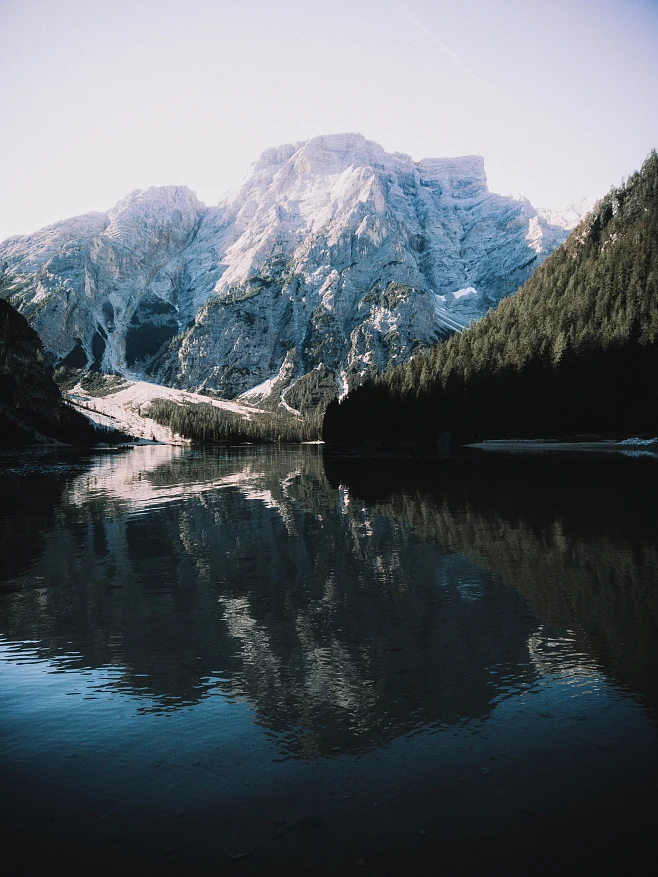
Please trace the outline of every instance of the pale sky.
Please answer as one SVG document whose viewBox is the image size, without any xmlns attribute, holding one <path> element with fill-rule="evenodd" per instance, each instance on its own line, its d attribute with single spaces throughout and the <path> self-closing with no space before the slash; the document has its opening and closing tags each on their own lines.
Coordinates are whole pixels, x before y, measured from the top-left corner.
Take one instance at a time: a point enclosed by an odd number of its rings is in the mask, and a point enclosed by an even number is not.
<svg viewBox="0 0 658 877">
<path fill-rule="evenodd" d="M 0 0 L 0 238 L 33 231 L 51 222 L 91 210 L 107 210 L 130 190 L 154 185 L 187 184 L 209 205 L 243 177 L 250 163 L 268 147 L 330 133 L 357 131 L 391 151 L 407 152 L 414 158 L 482 154 L 492 192 L 525 194 L 535 206 L 560 206 L 578 197 L 598 198 L 640 166 L 650 149 L 658 146 L 658 0 L 23 0 Z"/>
</svg>

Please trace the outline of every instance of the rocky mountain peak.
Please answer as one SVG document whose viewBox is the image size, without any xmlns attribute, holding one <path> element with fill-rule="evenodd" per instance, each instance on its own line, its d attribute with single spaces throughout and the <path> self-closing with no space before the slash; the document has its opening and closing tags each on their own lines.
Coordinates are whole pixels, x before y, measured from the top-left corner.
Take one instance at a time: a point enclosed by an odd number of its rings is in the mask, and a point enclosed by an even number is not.
<svg viewBox="0 0 658 877">
<path fill-rule="evenodd" d="M 358 133 L 321 136 L 267 150 L 249 170 L 244 180 L 214 207 L 208 209 L 184 186 L 157 187 L 131 193 L 105 214 L 90 214 L 0 244 L 0 295 L 9 296 L 39 332 L 51 360 L 126 373 L 185 388 L 211 390 L 223 396 L 276 394 L 284 407 L 313 396 L 317 384 L 342 392 L 369 372 L 408 358 L 413 351 L 465 326 L 518 288 L 566 234 L 564 227 L 552 224 L 526 201 L 489 193 L 481 156 L 415 160 L 403 153 L 390 153 Z"/>
<path fill-rule="evenodd" d="M 132 191 L 108 211 L 109 223 L 103 232 L 105 236 L 130 248 L 138 246 L 150 248 L 160 247 L 166 238 L 167 245 L 179 250 L 183 245 L 205 211 L 205 205 L 197 199 L 196 194 L 186 186 L 164 186 Z"/>
<path fill-rule="evenodd" d="M 399 152 L 388 153 L 378 144 L 357 133 L 321 135 L 311 139 L 266 150 L 250 168 L 242 185 L 235 190 L 234 197 L 247 185 L 252 186 L 256 181 L 262 184 L 265 180 L 272 182 L 276 176 L 281 181 L 290 181 L 303 176 L 317 177 L 338 175 L 364 168 L 385 177 L 391 174 L 417 174 L 419 179 L 428 184 L 440 185 L 458 195 L 466 188 L 485 190 L 487 184 L 483 157 L 476 155 L 451 158 L 425 158 L 416 163 L 408 154 Z"/>
</svg>

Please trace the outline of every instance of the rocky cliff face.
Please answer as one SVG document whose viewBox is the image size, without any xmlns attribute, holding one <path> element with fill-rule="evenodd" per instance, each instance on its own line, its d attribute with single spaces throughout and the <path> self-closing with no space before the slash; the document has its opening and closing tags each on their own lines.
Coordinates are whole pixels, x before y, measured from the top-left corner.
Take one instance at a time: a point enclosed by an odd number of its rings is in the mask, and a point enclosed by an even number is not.
<svg viewBox="0 0 658 877">
<path fill-rule="evenodd" d="M 63 440 L 89 439 L 93 431 L 82 416 L 68 409 L 62 401 L 60 393 L 45 362 L 43 347 L 36 332 L 29 326 L 25 318 L 19 314 L 5 301 L 0 298 L 0 447 L 8 447 L 34 441 L 40 435 L 59 438 Z"/>
<path fill-rule="evenodd" d="M 10 238 L 0 246 L 0 294 L 9 297 L 40 335 L 50 360 L 75 366 L 114 369 L 131 368 L 154 353 L 166 339 L 179 330 L 175 303 L 178 273 L 182 270 L 180 255 L 193 236 L 205 209 L 186 187 L 165 187 L 130 193 L 106 214 L 94 213 L 64 221 L 28 236 Z"/>
<path fill-rule="evenodd" d="M 287 407 L 286 393 L 297 380 L 318 370 L 341 392 L 367 372 L 408 358 L 414 350 L 468 324 L 518 288 L 567 234 L 563 227 L 551 224 L 526 201 L 489 193 L 481 157 L 413 161 L 409 156 L 389 152 L 358 134 L 327 136 L 266 151 L 251 168 L 244 182 L 213 208 L 205 209 L 185 187 L 169 187 L 133 192 L 106 214 L 91 214 L 63 222 L 29 236 L 12 238 L 0 245 L 0 294 L 8 295 L 40 333 L 51 360 L 127 373 L 188 389 L 213 390 L 228 398 L 248 392 L 253 399 L 276 394 Z"/>
</svg>

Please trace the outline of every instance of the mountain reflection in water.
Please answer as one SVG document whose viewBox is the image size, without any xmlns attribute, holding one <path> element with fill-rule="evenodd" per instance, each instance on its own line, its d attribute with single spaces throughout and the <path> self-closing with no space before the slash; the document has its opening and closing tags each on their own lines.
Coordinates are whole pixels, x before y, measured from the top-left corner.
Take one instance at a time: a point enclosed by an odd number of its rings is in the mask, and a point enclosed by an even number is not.
<svg viewBox="0 0 658 877">
<path fill-rule="evenodd" d="M 649 749 L 655 767 L 655 712 L 657 707 L 658 537 L 656 506 L 655 460 L 486 458 L 476 454 L 459 459 L 415 461 L 340 457 L 312 448 L 206 451 L 154 446 L 106 456 L 60 455 L 9 459 L 1 472 L 0 667 L 14 668 L 0 691 L 16 712 L 29 709 L 28 699 L 48 697 L 38 681 L 58 672 L 85 701 L 130 703 L 135 723 L 149 716 L 180 714 L 189 734 L 220 744 L 230 728 L 202 719 L 204 702 L 248 707 L 251 726 L 264 733 L 265 761 L 335 762 L 337 756 L 375 754 L 402 737 L 483 733 L 484 724 L 534 693 L 547 706 L 540 716 L 558 708 L 586 713 L 593 694 L 611 703 L 641 703 Z M 9 708 L 0 721 L 10 752 L 21 752 Z M 75 720 L 93 737 L 93 720 L 78 709 Z M 14 687 L 30 671 L 22 700 Z M 508 748 L 515 732 L 511 730 L 500 745 Z M 646 814 L 656 804 L 642 797 Z M 196 804 L 209 804 L 205 791 Z"/>
</svg>

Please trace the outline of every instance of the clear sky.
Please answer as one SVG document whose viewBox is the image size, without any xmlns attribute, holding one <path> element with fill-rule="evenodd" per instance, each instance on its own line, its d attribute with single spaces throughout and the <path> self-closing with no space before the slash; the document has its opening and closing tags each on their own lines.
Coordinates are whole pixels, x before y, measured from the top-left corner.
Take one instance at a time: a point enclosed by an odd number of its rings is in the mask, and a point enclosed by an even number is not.
<svg viewBox="0 0 658 877">
<path fill-rule="evenodd" d="M 0 0 L 0 240 L 88 210 L 106 210 L 131 189 L 164 184 L 187 184 L 209 205 L 239 180 L 264 148 L 321 134 L 358 131 L 391 151 L 407 152 L 414 158 L 483 154 L 491 191 L 523 193 L 537 206 L 559 206 L 579 196 L 598 197 L 640 166 L 650 149 L 658 146 L 658 0 L 25 0 Z"/>
</svg>

